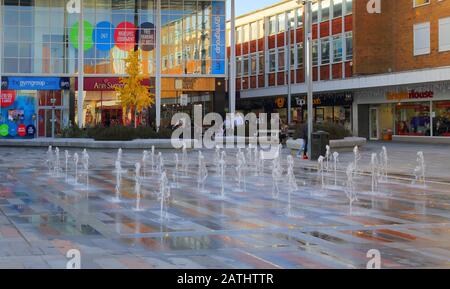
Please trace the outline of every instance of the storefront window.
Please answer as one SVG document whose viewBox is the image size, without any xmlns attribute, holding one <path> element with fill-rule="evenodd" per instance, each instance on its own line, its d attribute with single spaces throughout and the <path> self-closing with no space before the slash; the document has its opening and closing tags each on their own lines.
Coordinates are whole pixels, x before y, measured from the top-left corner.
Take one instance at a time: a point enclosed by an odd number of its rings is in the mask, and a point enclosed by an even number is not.
<svg viewBox="0 0 450 289">
<path fill-rule="evenodd" d="M 433 119 L 434 136 L 441 136 L 450 137 L 450 101 L 440 101 L 438 102 L 434 102 L 433 105 L 434 118 Z"/>
<path fill-rule="evenodd" d="M 396 135 L 422 136 L 431 136 L 430 117 L 430 102 L 415 102 L 413 103 L 403 103 L 397 104 L 396 109 Z"/>
<path fill-rule="evenodd" d="M 329 38 L 325 38 L 321 39 L 321 56 L 322 56 L 321 60 L 321 64 L 329 64 L 330 62 L 330 43 Z"/>
</svg>

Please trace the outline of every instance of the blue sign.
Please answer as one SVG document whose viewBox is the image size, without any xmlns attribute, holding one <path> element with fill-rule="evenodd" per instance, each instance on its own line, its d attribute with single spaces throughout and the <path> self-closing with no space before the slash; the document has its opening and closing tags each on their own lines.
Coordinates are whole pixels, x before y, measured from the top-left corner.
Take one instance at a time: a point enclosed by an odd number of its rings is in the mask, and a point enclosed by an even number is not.
<svg viewBox="0 0 450 289">
<path fill-rule="evenodd" d="M 26 129 L 27 136 L 32 137 L 34 137 L 36 133 L 36 129 L 34 125 L 28 125 Z"/>
<path fill-rule="evenodd" d="M 6 77 L 2 79 L 2 89 L 13 90 L 70 90 L 70 78 L 48 77 Z"/>
<path fill-rule="evenodd" d="M 96 26 L 93 35 L 94 39 L 93 39 L 97 49 L 101 51 L 108 51 L 112 49 L 115 45 L 114 36 L 114 29 L 115 29 L 114 25 L 107 21 L 102 21 L 104 22 L 99 22 Z"/>
<path fill-rule="evenodd" d="M 17 137 L 17 125 L 15 123 L 11 122 L 8 124 L 9 128 L 9 136 L 15 137 L 16 135 Z"/>
<path fill-rule="evenodd" d="M 212 4 L 212 44 L 211 48 L 210 55 L 212 62 L 211 74 L 225 74 L 225 45 L 225 22 L 226 24 L 225 15 L 225 2 L 221 1 L 213 1 Z"/>
</svg>

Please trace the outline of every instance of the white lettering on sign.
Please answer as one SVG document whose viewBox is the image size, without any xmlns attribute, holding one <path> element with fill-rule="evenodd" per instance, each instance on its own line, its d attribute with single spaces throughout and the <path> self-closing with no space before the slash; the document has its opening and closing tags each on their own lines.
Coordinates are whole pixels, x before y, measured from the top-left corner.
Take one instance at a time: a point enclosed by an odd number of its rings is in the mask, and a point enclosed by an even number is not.
<svg viewBox="0 0 450 289">
<path fill-rule="evenodd" d="M 381 12 L 381 0 L 369 0 L 367 4 L 367 10 L 369 14 L 380 14 Z"/>
<path fill-rule="evenodd" d="M 66 9 L 69 14 L 77 14 L 81 13 L 81 0 L 69 0 L 66 6 Z"/>
</svg>

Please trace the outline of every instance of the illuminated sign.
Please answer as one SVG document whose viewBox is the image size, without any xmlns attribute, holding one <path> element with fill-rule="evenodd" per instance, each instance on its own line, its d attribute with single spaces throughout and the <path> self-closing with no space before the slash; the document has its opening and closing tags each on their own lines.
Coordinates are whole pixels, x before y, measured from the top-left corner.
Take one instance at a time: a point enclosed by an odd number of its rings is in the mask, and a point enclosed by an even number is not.
<svg viewBox="0 0 450 289">
<path fill-rule="evenodd" d="M 430 99 L 434 97 L 434 92 L 432 91 L 426 91 L 420 92 L 413 90 L 409 91 L 399 92 L 393 92 L 387 93 L 386 98 L 387 100 L 394 101 L 408 100 L 415 99 Z"/>
</svg>

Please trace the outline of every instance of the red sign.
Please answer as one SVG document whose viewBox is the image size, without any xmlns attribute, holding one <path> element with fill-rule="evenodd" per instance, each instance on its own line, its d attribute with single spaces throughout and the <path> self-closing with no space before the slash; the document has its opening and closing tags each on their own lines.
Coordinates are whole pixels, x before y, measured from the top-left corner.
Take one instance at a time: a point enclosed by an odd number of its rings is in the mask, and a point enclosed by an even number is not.
<svg viewBox="0 0 450 289">
<path fill-rule="evenodd" d="M 127 22 L 122 22 L 117 26 L 114 34 L 115 42 L 118 48 L 125 51 L 129 51 L 133 50 L 136 44 L 136 31 L 137 31 L 136 27 L 133 23 Z"/>
<path fill-rule="evenodd" d="M 87 91 L 115 91 L 116 87 L 122 87 L 123 85 L 124 84 L 120 83 L 120 78 L 111 77 L 109 78 L 102 78 L 97 77 L 95 78 L 85 78 L 84 81 L 84 90 Z M 143 80 L 142 85 L 150 87 L 150 80 L 151 79 L 147 78 Z M 76 79 L 75 83 L 75 87 L 78 87 L 78 79 Z"/>
<path fill-rule="evenodd" d="M 27 134 L 26 126 L 23 124 L 22 124 L 18 126 L 17 132 L 20 137 L 25 137 Z"/>
<path fill-rule="evenodd" d="M 2 90 L 1 93 L 0 104 L 3 108 L 11 106 L 14 103 L 16 95 L 16 91 L 6 90 Z"/>
</svg>

